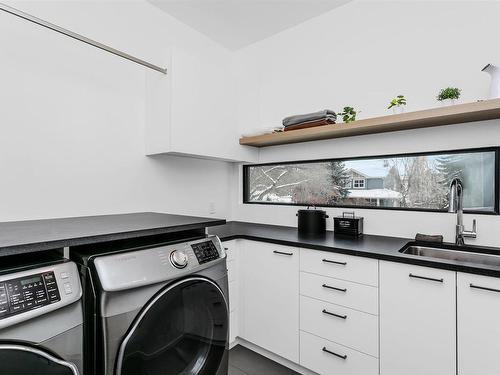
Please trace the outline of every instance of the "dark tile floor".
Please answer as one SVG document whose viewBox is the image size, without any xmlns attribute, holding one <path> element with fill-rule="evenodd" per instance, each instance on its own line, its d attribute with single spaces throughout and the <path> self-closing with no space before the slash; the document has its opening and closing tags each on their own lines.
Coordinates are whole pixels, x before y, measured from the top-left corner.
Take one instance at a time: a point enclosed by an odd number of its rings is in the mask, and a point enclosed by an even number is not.
<svg viewBox="0 0 500 375">
<path fill-rule="evenodd" d="M 237 345 L 229 351 L 229 370 L 228 375 L 301 375 L 271 360 L 239 345 Z"/>
</svg>

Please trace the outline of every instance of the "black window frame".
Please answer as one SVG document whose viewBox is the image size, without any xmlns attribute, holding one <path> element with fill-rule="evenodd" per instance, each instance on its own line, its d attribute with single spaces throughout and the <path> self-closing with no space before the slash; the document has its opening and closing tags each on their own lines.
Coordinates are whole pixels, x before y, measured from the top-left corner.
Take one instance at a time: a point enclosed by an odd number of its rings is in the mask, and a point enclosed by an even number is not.
<svg viewBox="0 0 500 375">
<path fill-rule="evenodd" d="M 499 161 L 500 153 L 500 146 L 444 150 L 396 154 L 386 154 L 354 157 L 342 158 L 330 158 L 324 159 L 283 161 L 254 164 L 243 164 L 243 204 L 271 205 L 278 206 L 291 206 L 304 207 L 308 204 L 296 203 L 253 201 L 249 201 L 249 171 L 250 167 L 296 164 L 305 164 L 336 161 L 343 162 L 356 160 L 379 159 L 401 157 L 410 157 L 427 156 L 443 154 L 477 153 L 482 152 L 494 152 L 495 156 L 494 176 L 495 182 L 494 210 L 490 212 L 477 210 L 470 210 L 464 209 L 464 213 L 483 215 L 499 215 L 500 171 Z M 314 205 L 315 207 L 361 209 L 403 211 L 428 212 L 447 213 L 446 210 L 419 208 L 391 207 L 366 206 L 352 205 L 324 205 Z"/>
</svg>

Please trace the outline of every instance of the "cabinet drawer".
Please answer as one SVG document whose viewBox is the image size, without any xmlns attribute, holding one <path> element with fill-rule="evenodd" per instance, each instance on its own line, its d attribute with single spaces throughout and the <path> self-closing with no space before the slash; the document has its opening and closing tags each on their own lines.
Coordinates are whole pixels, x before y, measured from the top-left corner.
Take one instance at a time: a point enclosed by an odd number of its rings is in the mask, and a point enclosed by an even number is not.
<svg viewBox="0 0 500 375">
<path fill-rule="evenodd" d="M 300 304 L 300 329 L 313 334 L 360 351 L 378 358 L 378 317 L 373 315 L 332 304 L 307 297 L 301 295 Z"/>
<path fill-rule="evenodd" d="M 321 275 L 374 286 L 378 286 L 378 260 L 371 259 L 329 252 L 305 249 L 300 249 L 300 270 Z"/>
<path fill-rule="evenodd" d="M 304 272 L 300 272 L 300 294 L 304 296 L 311 297 L 350 308 L 373 314 L 378 315 L 378 288 L 323 276 L 308 273 Z"/>
<path fill-rule="evenodd" d="M 341 374 L 344 375 L 378 375 L 378 359 L 343 346 L 304 332 L 300 332 L 300 365 L 323 375 Z"/>
</svg>

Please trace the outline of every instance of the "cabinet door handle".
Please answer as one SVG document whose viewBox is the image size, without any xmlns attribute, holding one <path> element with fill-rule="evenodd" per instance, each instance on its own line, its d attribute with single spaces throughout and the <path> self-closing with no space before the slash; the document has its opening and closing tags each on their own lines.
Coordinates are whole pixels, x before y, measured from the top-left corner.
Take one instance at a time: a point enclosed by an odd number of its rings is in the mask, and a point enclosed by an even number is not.
<svg viewBox="0 0 500 375">
<path fill-rule="evenodd" d="M 325 309 L 324 310 L 323 308 L 322 313 L 332 316 L 337 317 L 342 319 L 346 319 L 347 317 L 347 315 L 341 315 L 330 312 Z"/>
<path fill-rule="evenodd" d="M 347 359 L 347 355 L 341 355 L 329 350 L 325 347 L 324 348 L 323 346 L 322 351 L 335 356 L 339 358 L 344 359 L 344 360 Z"/>
<path fill-rule="evenodd" d="M 294 253 L 283 252 L 274 250 L 273 253 L 283 255 L 292 256 L 293 254 Z"/>
<path fill-rule="evenodd" d="M 500 293 L 500 290 L 498 289 L 491 288 L 479 286 L 475 285 L 471 283 L 470 284 L 470 288 L 473 288 L 488 291 Z"/>
<path fill-rule="evenodd" d="M 330 260 L 326 259 L 322 259 L 323 262 L 328 263 L 342 265 L 347 265 L 347 262 L 343 262 Z"/>
<path fill-rule="evenodd" d="M 444 283 L 444 279 L 442 278 L 440 279 L 427 277 L 423 276 L 415 275 L 411 273 L 410 272 L 409 277 L 414 278 L 426 280 L 438 282 Z"/>
<path fill-rule="evenodd" d="M 334 290 L 343 292 L 347 292 L 347 289 L 345 288 L 339 288 L 327 285 L 328 284 L 323 284 L 322 287 L 325 288 Z"/>
</svg>

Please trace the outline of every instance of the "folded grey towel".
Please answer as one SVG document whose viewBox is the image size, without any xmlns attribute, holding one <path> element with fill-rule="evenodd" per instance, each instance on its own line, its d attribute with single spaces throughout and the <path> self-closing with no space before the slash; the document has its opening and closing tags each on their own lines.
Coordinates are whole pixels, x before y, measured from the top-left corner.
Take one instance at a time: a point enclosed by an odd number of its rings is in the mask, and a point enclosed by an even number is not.
<svg viewBox="0 0 500 375">
<path fill-rule="evenodd" d="M 313 119 L 315 120 L 299 120 L 290 122 L 286 125 L 283 127 L 285 128 L 298 126 L 306 124 L 322 122 L 335 123 L 337 117 L 335 116 L 327 115 L 329 116 L 325 116 L 318 118 Z"/>
<path fill-rule="evenodd" d="M 417 233 L 415 237 L 415 241 L 420 242 L 425 242 L 442 243 L 443 241 L 443 236 L 441 235 L 429 235 L 425 234 Z"/>
<path fill-rule="evenodd" d="M 324 119 L 327 119 L 335 121 L 337 116 L 335 112 L 330 110 L 324 110 L 317 112 L 299 115 L 290 116 L 283 119 L 282 123 L 285 127 L 302 123 Z"/>
</svg>

